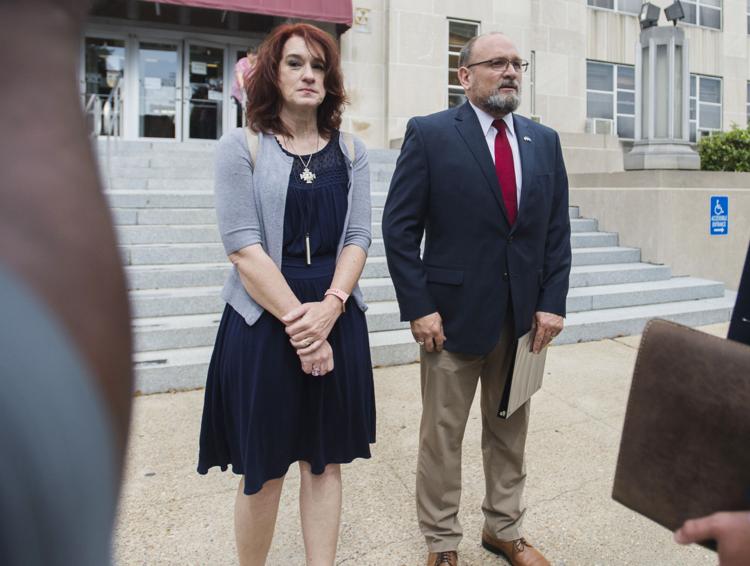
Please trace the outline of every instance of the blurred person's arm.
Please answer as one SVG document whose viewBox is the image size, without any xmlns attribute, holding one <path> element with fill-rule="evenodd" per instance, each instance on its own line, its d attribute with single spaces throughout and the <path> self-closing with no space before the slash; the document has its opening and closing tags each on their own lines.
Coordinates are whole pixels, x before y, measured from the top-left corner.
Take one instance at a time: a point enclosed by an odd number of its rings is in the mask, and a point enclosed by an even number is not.
<svg viewBox="0 0 750 566">
<path fill-rule="evenodd" d="M 0 129 L 2 136 L 0 155 L 0 262 L 17 275 L 52 311 L 88 367 L 111 419 L 120 471 L 129 421 L 132 391 L 131 336 L 126 285 L 108 207 L 99 185 L 95 161 L 83 115 L 77 84 L 81 33 L 90 2 L 81 0 L 7 0 L 0 3 L 0 36 L 3 42 L 0 65 L 9 78 L 0 90 Z M 36 353 L 44 356 L 45 344 L 37 344 Z"/>
<path fill-rule="evenodd" d="M 686 521 L 680 529 L 675 532 L 675 541 L 681 544 L 697 543 L 709 540 L 716 540 L 719 558 L 719 566 L 745 566 L 750 565 L 750 510 L 741 512 L 721 512 L 705 517 Z"/>
</svg>

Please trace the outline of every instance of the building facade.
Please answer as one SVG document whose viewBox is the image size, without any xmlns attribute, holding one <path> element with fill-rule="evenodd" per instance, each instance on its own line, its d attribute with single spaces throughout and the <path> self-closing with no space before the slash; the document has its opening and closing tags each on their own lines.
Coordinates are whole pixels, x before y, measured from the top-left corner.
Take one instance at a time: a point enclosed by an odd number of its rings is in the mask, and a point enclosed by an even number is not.
<svg viewBox="0 0 750 566">
<path fill-rule="evenodd" d="M 370 147 L 399 147 L 408 118 L 445 109 L 464 100 L 456 74 L 459 47 L 473 34 L 499 30 L 512 37 L 531 66 L 524 80 L 522 112 L 564 133 L 612 133 L 625 142 L 633 138 L 635 106 L 635 51 L 639 31 L 639 0 L 356 0 L 343 6 L 349 13 L 351 25 L 323 16 L 313 21 L 339 39 L 350 101 L 343 127 L 363 137 Z M 131 1 L 109 3 L 92 11 L 81 46 L 80 93 L 89 110 L 106 102 L 116 87 L 121 103 L 107 107 L 111 118 L 95 125 L 127 139 L 159 139 L 168 140 L 215 139 L 242 120 L 237 106 L 229 96 L 234 63 L 279 23 L 305 12 L 282 14 L 266 8 L 275 2 L 228 2 L 247 6 L 256 12 L 201 8 L 157 2 Z M 750 111 L 750 0 L 681 0 L 687 16 L 683 23 L 689 39 L 691 84 L 691 139 L 736 125 L 745 127 Z M 653 0 L 662 8 L 672 0 Z"/>
<path fill-rule="evenodd" d="M 445 109 L 462 99 L 456 76 L 457 53 L 465 39 L 477 32 L 502 31 L 514 39 L 523 55 L 531 64 L 525 80 L 521 113 L 538 117 L 542 122 L 564 133 L 611 132 L 626 141 L 634 137 L 635 91 L 634 69 L 641 0 L 365 0 L 356 0 L 354 25 L 341 39 L 352 105 L 347 114 L 350 128 L 376 147 L 397 146 L 409 117 Z M 750 105 L 750 65 L 748 60 L 750 16 L 750 0 L 681 0 L 687 16 L 680 24 L 686 29 L 689 42 L 691 82 L 691 139 L 708 132 L 730 128 L 733 123 L 745 128 Z M 665 8 L 672 0 L 654 0 L 654 4 Z M 660 24 L 667 24 L 662 13 Z"/>
</svg>

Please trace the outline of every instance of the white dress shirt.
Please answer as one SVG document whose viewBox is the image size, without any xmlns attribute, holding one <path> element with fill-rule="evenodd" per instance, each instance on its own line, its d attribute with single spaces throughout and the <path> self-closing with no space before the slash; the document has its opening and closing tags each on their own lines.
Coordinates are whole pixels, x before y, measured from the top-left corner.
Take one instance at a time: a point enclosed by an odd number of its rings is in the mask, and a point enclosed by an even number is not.
<svg viewBox="0 0 750 566">
<path fill-rule="evenodd" d="M 509 143 L 513 156 L 516 184 L 517 206 L 520 208 L 522 182 L 522 174 L 520 154 L 518 142 L 514 128 L 512 113 L 508 113 L 502 119 L 506 124 L 506 130 Z M 489 151 L 494 163 L 495 157 L 495 138 L 498 130 L 491 124 L 495 119 L 485 111 L 470 102 L 470 104 L 477 116 L 488 147 Z"/>
</svg>

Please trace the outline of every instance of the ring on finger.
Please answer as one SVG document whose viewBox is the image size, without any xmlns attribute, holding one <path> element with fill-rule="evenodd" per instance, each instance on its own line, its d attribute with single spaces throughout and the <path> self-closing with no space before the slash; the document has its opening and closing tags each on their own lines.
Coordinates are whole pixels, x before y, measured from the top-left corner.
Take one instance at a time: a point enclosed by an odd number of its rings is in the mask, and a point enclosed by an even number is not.
<svg viewBox="0 0 750 566">
<path fill-rule="evenodd" d="M 318 377 L 316 376 L 320 376 L 320 370 L 317 366 L 313 366 L 312 371 L 312 375 Z"/>
<path fill-rule="evenodd" d="M 420 346 L 424 346 L 425 343 L 424 340 L 417 340 L 417 344 Z"/>
<path fill-rule="evenodd" d="M 312 341 L 312 339 L 310 338 L 305 338 L 302 342 L 302 346 L 306 348 L 307 347 L 311 345 Z"/>
</svg>

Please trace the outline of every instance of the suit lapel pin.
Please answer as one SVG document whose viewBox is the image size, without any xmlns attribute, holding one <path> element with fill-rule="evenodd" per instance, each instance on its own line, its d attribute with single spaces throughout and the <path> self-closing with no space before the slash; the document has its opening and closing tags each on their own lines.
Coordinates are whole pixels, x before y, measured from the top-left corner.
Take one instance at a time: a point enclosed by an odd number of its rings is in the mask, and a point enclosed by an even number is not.
<svg viewBox="0 0 750 566">
<path fill-rule="evenodd" d="M 530 143 L 532 141 L 530 137 L 526 136 L 525 137 L 524 135 L 523 140 L 526 142 Z"/>
</svg>

